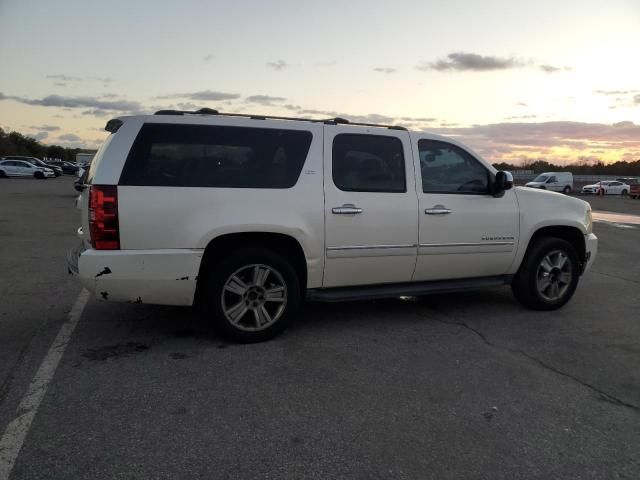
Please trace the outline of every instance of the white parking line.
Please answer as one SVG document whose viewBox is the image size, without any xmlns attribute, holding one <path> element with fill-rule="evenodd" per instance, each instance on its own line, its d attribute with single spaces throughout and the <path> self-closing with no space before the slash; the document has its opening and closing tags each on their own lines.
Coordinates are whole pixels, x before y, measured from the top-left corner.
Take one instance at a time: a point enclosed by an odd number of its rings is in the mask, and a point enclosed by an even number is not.
<svg viewBox="0 0 640 480">
<path fill-rule="evenodd" d="M 15 418 L 8 425 L 0 441 L 0 480 L 7 480 L 9 476 L 35 416 L 67 346 L 72 334 L 78 323 L 89 297 L 89 292 L 83 288 L 69 313 L 67 321 L 61 327 L 58 334 L 33 379 L 26 393 L 22 399 L 17 409 Z"/>
</svg>

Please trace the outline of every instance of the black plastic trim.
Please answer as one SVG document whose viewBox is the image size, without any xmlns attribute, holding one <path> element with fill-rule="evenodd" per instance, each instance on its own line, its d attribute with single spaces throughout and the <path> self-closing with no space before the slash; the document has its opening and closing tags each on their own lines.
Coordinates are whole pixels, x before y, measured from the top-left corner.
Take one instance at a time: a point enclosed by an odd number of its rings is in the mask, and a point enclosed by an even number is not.
<svg viewBox="0 0 640 480">
<path fill-rule="evenodd" d="M 334 302 L 364 300 L 383 298 L 390 298 L 402 296 L 411 296 L 433 294 L 448 293 L 492 287 L 502 286 L 510 284 L 513 276 L 511 275 L 496 276 L 437 281 L 355 286 L 351 287 L 338 287 L 323 289 L 308 289 L 305 298 L 310 301 L 325 302 Z"/>
</svg>

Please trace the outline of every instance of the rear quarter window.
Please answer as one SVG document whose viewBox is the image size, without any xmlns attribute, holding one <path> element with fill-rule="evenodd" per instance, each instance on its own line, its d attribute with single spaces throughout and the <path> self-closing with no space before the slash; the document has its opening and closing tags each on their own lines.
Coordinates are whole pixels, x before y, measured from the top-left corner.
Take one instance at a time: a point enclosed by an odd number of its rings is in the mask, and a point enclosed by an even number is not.
<svg viewBox="0 0 640 480">
<path fill-rule="evenodd" d="M 297 182 L 308 153 L 312 138 L 311 131 L 221 126 L 170 124 L 146 124 L 142 128 L 131 149 L 120 178 L 119 185 L 248 188 L 290 188 Z"/>
</svg>

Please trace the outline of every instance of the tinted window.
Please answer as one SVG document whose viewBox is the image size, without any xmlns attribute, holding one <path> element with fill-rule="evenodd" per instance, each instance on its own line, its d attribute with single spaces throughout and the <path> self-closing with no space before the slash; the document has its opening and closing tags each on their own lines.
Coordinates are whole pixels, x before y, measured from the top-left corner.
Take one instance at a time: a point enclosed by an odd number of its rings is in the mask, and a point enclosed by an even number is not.
<svg viewBox="0 0 640 480">
<path fill-rule="evenodd" d="M 551 176 L 548 181 L 547 183 L 555 183 L 557 182 L 557 178 L 555 176 Z"/>
<path fill-rule="evenodd" d="M 312 134 L 307 131 L 216 126 L 161 124 L 148 124 L 143 126 L 129 154 L 120 179 L 120 185 L 249 188 L 290 188 L 296 183 L 309 150 Z"/>
<path fill-rule="evenodd" d="M 489 192 L 489 173 L 477 160 L 464 150 L 454 145 L 445 142 L 432 140 L 422 140 L 418 141 L 423 192 L 428 193 L 462 193 L 483 194 Z"/>
<path fill-rule="evenodd" d="M 406 192 L 403 148 L 402 143 L 398 138 L 386 136 L 354 134 L 339 134 L 334 138 L 332 153 L 332 172 L 334 184 L 341 190 L 346 191 L 373 192 Z"/>
</svg>

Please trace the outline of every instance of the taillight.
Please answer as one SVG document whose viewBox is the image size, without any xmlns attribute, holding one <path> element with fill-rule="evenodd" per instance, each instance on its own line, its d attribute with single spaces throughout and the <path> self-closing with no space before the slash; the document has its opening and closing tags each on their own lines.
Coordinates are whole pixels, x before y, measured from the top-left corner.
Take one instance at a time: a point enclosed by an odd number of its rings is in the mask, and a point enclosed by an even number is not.
<svg viewBox="0 0 640 480">
<path fill-rule="evenodd" d="M 89 221 L 91 242 L 94 249 L 101 250 L 120 250 L 117 193 L 117 186 L 111 185 L 91 185 L 89 192 Z"/>
</svg>

